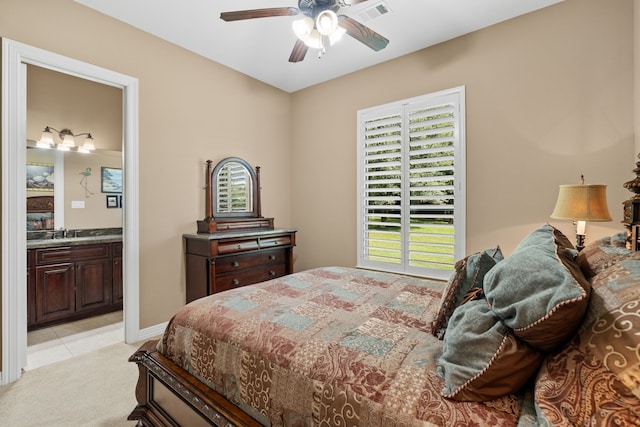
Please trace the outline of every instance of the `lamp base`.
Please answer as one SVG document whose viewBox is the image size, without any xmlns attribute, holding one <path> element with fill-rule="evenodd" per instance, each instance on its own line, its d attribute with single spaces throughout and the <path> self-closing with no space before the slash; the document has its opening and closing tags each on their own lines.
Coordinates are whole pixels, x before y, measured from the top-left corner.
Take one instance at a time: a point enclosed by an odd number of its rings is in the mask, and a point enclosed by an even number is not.
<svg viewBox="0 0 640 427">
<path fill-rule="evenodd" d="M 584 248 L 585 239 L 586 235 L 584 234 L 576 234 L 576 248 L 579 252 L 580 251 Z"/>
</svg>

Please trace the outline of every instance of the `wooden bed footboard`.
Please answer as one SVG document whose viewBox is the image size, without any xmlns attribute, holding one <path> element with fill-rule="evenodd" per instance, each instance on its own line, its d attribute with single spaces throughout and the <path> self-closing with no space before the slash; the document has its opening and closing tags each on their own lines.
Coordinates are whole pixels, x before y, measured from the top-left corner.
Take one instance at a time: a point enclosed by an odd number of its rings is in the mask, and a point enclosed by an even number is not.
<svg viewBox="0 0 640 427">
<path fill-rule="evenodd" d="M 128 360 L 137 363 L 139 371 L 139 377 L 135 392 L 138 404 L 128 417 L 129 420 L 138 420 L 137 426 L 208 426 L 213 425 L 223 427 L 239 426 L 246 427 L 257 427 L 261 425 L 218 393 L 214 391 L 157 351 L 156 348 L 157 340 L 145 342 Z"/>
</svg>

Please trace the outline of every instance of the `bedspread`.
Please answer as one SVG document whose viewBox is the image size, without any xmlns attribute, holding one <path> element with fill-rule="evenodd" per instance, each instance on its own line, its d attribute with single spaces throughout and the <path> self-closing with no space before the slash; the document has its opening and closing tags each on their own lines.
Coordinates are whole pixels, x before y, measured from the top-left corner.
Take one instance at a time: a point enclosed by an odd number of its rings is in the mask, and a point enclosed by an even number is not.
<svg viewBox="0 0 640 427">
<path fill-rule="evenodd" d="M 188 304 L 173 317 L 158 345 L 159 351 L 225 397 L 264 425 L 281 426 L 432 426 L 517 425 L 523 400 L 520 395 L 511 395 L 486 403 L 449 401 L 440 395 L 444 382 L 436 373 L 436 363 L 442 351 L 442 342 L 432 335 L 430 329 L 445 283 L 400 275 L 347 268 L 332 267 L 314 269 L 209 296 Z"/>
</svg>

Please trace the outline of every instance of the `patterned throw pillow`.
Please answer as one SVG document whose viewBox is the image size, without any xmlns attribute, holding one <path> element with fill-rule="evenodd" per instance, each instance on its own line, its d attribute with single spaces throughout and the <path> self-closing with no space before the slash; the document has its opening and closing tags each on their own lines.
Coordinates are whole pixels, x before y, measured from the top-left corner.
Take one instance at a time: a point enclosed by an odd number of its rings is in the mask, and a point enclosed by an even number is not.
<svg viewBox="0 0 640 427">
<path fill-rule="evenodd" d="M 586 278 L 590 279 L 602 271 L 618 262 L 620 260 L 626 257 L 632 252 L 626 248 L 626 233 L 624 232 L 601 238 L 586 245 L 584 249 L 578 253 L 577 262 Z"/>
<path fill-rule="evenodd" d="M 446 384 L 442 391 L 444 397 L 460 401 L 487 401 L 519 391 L 537 371 L 543 358 L 543 353 L 537 351 L 515 337 L 512 332 L 488 307 L 486 300 L 482 299 L 469 302 L 455 309 L 444 338 L 443 352 L 438 363 L 438 372 Z"/>
<path fill-rule="evenodd" d="M 549 224 L 545 224 L 525 237 L 510 256 L 490 270 L 485 277 L 483 285 L 487 300 L 493 311 L 507 326 L 513 329 L 516 336 L 533 347 L 543 351 L 550 351 L 560 346 L 574 334 L 580 323 L 588 306 L 590 291 L 590 285 L 581 271 L 575 259 L 577 253 L 564 234 Z"/>
<path fill-rule="evenodd" d="M 473 288 L 482 288 L 482 281 L 487 272 L 496 265 L 496 263 L 504 259 L 503 255 L 499 246 L 484 251 L 472 254 L 456 263 L 454 269 L 454 273 L 451 277 L 444 291 L 441 299 L 439 308 L 432 322 L 432 334 L 440 339 L 443 338 L 450 318 L 455 308 L 461 305 L 467 293 Z"/>
</svg>

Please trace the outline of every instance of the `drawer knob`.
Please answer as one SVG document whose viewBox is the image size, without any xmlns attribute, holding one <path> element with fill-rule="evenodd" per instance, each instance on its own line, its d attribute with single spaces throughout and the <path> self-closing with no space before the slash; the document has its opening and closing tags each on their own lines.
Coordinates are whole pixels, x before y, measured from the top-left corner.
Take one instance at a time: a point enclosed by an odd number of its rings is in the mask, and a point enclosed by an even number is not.
<svg viewBox="0 0 640 427">
<path fill-rule="evenodd" d="M 232 284 L 235 285 L 239 285 L 240 281 L 238 279 L 235 278 L 232 280 Z"/>
<path fill-rule="evenodd" d="M 271 260 L 275 260 L 276 258 L 276 256 L 272 254 L 270 256 L 269 254 L 269 259 Z"/>
<path fill-rule="evenodd" d="M 239 262 L 237 261 L 233 261 L 232 264 L 233 267 L 237 267 L 239 266 Z"/>
<path fill-rule="evenodd" d="M 272 270 L 269 271 L 269 276 L 275 276 L 276 274 L 276 272 Z"/>
</svg>

